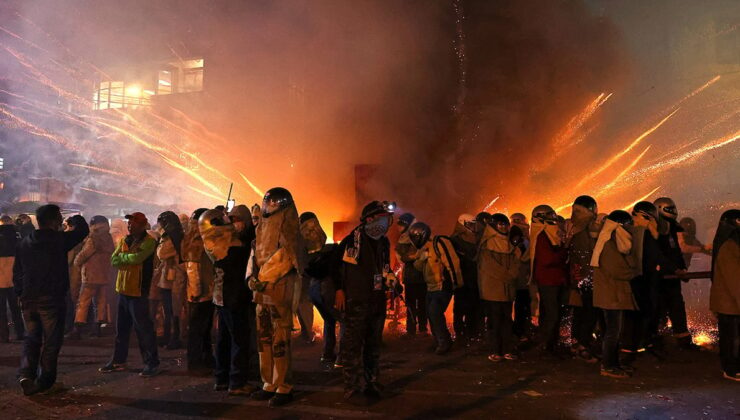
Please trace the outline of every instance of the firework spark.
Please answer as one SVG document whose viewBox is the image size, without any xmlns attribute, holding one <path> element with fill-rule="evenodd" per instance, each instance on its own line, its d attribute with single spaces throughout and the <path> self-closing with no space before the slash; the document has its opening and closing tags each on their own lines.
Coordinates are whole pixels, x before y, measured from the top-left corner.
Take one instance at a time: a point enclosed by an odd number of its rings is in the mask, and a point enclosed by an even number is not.
<svg viewBox="0 0 740 420">
<path fill-rule="evenodd" d="M 190 186 L 186 186 L 190 189 L 205 196 L 216 200 L 220 202 L 223 201 L 223 197 L 219 196 L 197 188 Z"/>
<path fill-rule="evenodd" d="M 225 196 L 221 190 L 216 186 L 199 174 L 193 170 L 184 166 L 177 162 L 169 158 L 163 154 L 159 153 L 159 154 L 165 162 L 189 175 L 200 182 L 205 186 L 209 188 L 216 193 Z"/>
<path fill-rule="evenodd" d="M 244 174 L 240 173 L 239 174 L 243 179 L 249 186 L 260 198 L 264 197 L 264 193 L 249 180 Z"/>
<path fill-rule="evenodd" d="M 483 209 L 482 211 L 485 212 L 497 201 L 500 199 L 500 195 L 498 195 L 492 199 Z"/>
<path fill-rule="evenodd" d="M 601 189 L 599 193 L 600 194 L 607 192 L 613 188 L 617 183 L 621 181 L 623 177 L 633 169 L 650 149 L 652 145 L 648 145 L 642 153 L 638 156 L 623 170 L 608 184 Z"/>
<path fill-rule="evenodd" d="M 636 203 L 646 200 L 649 197 L 658 191 L 658 190 L 662 187 L 658 186 L 650 192 L 642 197 L 627 205 L 622 208 L 622 210 L 629 211 L 631 210 Z"/>
<path fill-rule="evenodd" d="M 116 193 L 107 192 L 93 189 L 84 187 L 80 187 L 79 189 L 85 191 L 111 197 L 119 198 L 148 204 L 152 204 L 151 202 L 132 196 Z"/>
<path fill-rule="evenodd" d="M 610 167 L 640 143 L 645 138 L 654 132 L 673 116 L 680 108 L 672 112 L 658 123 L 637 137 L 633 142 L 620 152 L 610 158 L 607 162 L 594 172 L 591 173 L 585 176 L 575 187 L 577 189 L 581 187 L 588 182 L 589 182 L 594 178 Z"/>
</svg>

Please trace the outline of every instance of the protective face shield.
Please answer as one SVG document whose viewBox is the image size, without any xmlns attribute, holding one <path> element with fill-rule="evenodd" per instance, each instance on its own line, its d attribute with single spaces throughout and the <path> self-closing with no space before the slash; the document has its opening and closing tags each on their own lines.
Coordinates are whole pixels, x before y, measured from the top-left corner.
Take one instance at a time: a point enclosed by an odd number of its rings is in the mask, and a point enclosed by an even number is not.
<svg viewBox="0 0 740 420">
<path fill-rule="evenodd" d="M 475 217 L 469 214 L 461 214 L 458 218 L 458 223 L 470 231 L 476 233 L 478 229 L 478 225 L 475 219 Z"/>
<path fill-rule="evenodd" d="M 511 217 L 511 223 L 515 225 L 527 225 L 528 223 L 527 219 L 525 215 L 521 213 L 513 213 Z"/>
<path fill-rule="evenodd" d="M 543 224 L 556 225 L 558 222 L 558 218 L 556 213 L 552 207 L 548 205 L 543 205 L 538 206 L 533 209 L 532 214 L 532 220 Z"/>
<path fill-rule="evenodd" d="M 629 226 L 633 225 L 633 220 L 629 213 L 625 211 L 621 210 L 616 210 L 608 214 L 607 219 L 613 221 L 622 226 Z"/>
<path fill-rule="evenodd" d="M 326 242 L 327 236 L 320 225 L 319 221 L 315 216 L 313 217 L 304 218 L 305 212 L 300 219 L 300 232 L 306 244 L 307 250 L 310 253 L 316 252 L 322 249 Z"/>
<path fill-rule="evenodd" d="M 169 232 L 175 230 L 182 230 L 182 226 L 179 217 L 174 212 L 170 211 L 165 211 L 159 215 L 157 219 L 157 223 L 164 232 Z"/>
<path fill-rule="evenodd" d="M 678 216 L 678 212 L 675 203 L 671 198 L 666 197 L 662 197 L 654 201 L 654 204 L 657 209 L 658 213 L 662 218 L 671 219 L 675 220 Z"/>
<path fill-rule="evenodd" d="M 505 215 L 500 213 L 497 213 L 492 215 L 490 224 L 495 231 L 503 235 L 508 235 L 510 228 L 510 224 L 509 220 Z"/>
<path fill-rule="evenodd" d="M 415 219 L 414 215 L 410 213 L 405 213 L 398 217 L 397 225 L 399 229 L 399 231 L 403 233 L 404 232 L 412 225 Z"/>
<path fill-rule="evenodd" d="M 366 234 L 373 239 L 377 240 L 384 236 L 387 233 L 391 223 L 392 217 L 390 214 L 385 213 L 381 213 L 374 216 L 368 221 L 365 223 L 364 228 Z"/>
<path fill-rule="evenodd" d="M 721 215 L 720 219 L 720 223 L 724 223 L 736 227 L 740 227 L 740 210 L 736 209 L 731 209 L 726 211 Z"/>
<path fill-rule="evenodd" d="M 264 197 L 262 205 L 262 217 L 267 218 L 276 213 L 281 211 L 294 203 L 292 195 L 287 189 L 280 187 L 276 187 L 267 191 Z"/>
<path fill-rule="evenodd" d="M 431 236 L 431 228 L 424 223 L 418 222 L 409 227 L 409 238 L 414 246 L 418 249 L 420 249 L 427 243 Z"/>
</svg>

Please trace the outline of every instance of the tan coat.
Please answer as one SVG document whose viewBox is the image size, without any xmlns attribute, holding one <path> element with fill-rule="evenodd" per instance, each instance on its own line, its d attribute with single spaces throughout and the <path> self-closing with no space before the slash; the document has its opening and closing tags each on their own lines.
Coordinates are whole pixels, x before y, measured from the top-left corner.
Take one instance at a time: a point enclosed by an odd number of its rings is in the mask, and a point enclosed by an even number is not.
<svg viewBox="0 0 740 420">
<path fill-rule="evenodd" d="M 107 285 L 112 284 L 111 256 L 115 248 L 112 237 L 106 224 L 101 223 L 93 225 L 88 237 L 84 240 L 81 251 L 77 254 L 74 260 L 74 265 L 79 269 L 81 269 L 82 283 L 86 284 Z"/>
<path fill-rule="evenodd" d="M 714 312 L 729 315 L 740 315 L 740 246 L 733 240 L 726 240 L 721 246 L 717 254 L 716 260 L 714 263 L 714 271 L 710 294 L 710 309 Z"/>
<path fill-rule="evenodd" d="M 630 282 L 636 275 L 637 260 L 633 256 L 620 253 L 613 237 L 604 246 L 599 259 L 599 267 L 594 268 L 593 289 L 593 303 L 595 307 L 610 310 L 637 310 L 637 306 L 633 296 Z"/>
<path fill-rule="evenodd" d="M 0 257 L 0 288 L 13 288 L 13 268 L 15 257 L 11 256 L 6 257 Z"/>
</svg>

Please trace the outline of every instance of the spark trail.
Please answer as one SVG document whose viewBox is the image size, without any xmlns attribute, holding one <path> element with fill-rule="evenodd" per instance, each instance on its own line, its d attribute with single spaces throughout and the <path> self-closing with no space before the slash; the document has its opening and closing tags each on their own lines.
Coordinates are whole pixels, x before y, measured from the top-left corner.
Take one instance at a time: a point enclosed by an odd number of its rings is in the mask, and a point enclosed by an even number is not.
<svg viewBox="0 0 740 420">
<path fill-rule="evenodd" d="M 647 194 L 631 203 L 623 207 L 622 210 L 626 211 L 630 211 L 636 203 L 646 200 L 649 197 L 658 191 L 658 190 L 662 187 L 658 186 Z"/>
<path fill-rule="evenodd" d="M 244 174 L 240 173 L 239 174 L 243 179 L 249 186 L 260 198 L 264 197 L 264 193 L 251 182 Z"/>
</svg>

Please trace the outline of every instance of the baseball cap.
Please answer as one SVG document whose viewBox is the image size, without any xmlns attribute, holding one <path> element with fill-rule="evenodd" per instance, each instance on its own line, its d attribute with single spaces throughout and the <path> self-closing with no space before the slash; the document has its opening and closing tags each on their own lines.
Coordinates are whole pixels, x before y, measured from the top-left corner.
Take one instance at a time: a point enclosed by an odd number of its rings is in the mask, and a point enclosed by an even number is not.
<svg viewBox="0 0 740 420">
<path fill-rule="evenodd" d="M 139 212 L 134 212 L 134 213 L 127 215 L 125 215 L 125 219 L 131 220 L 135 223 L 137 223 L 145 225 L 149 222 L 147 218 L 143 213 Z"/>
</svg>

